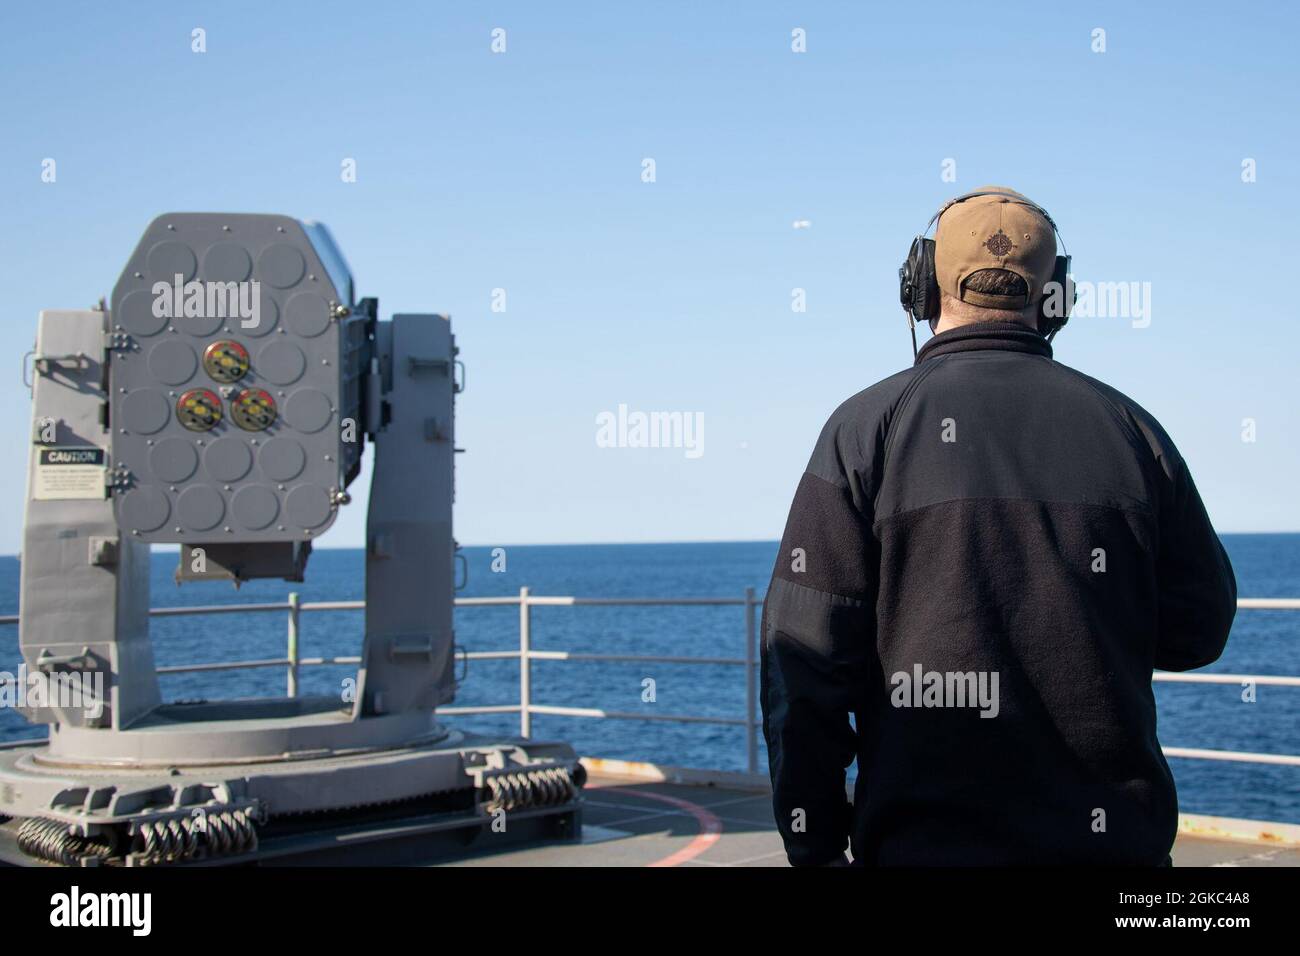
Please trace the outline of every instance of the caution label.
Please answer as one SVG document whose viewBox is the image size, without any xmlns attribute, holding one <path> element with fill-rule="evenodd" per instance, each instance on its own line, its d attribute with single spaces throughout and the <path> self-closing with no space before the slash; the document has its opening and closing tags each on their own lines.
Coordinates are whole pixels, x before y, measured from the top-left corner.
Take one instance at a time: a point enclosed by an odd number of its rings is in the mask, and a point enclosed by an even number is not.
<svg viewBox="0 0 1300 956">
<path fill-rule="evenodd" d="M 101 499 L 106 498 L 106 456 L 103 448 L 93 447 L 58 447 L 38 449 L 38 458 L 34 480 L 33 497 L 38 500 Z"/>
</svg>

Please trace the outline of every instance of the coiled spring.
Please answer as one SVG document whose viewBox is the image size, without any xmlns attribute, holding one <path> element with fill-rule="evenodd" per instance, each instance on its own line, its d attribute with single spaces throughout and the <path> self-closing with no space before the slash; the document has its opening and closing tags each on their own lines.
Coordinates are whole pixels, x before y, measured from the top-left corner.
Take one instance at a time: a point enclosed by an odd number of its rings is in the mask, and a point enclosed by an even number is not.
<svg viewBox="0 0 1300 956">
<path fill-rule="evenodd" d="M 225 810 L 201 813 L 188 817 L 145 822 L 136 824 L 132 861 L 142 865 L 170 864 L 205 856 L 225 856 L 245 853 L 258 849 L 258 839 L 254 821 L 245 810 Z"/>
<path fill-rule="evenodd" d="M 563 767 L 538 768 L 487 777 L 484 782 L 489 798 L 484 804 L 484 809 L 491 814 L 501 809 L 507 812 L 533 807 L 552 806 L 567 803 L 577 795 L 578 786 L 570 769 Z"/>
<path fill-rule="evenodd" d="M 141 865 L 167 864 L 191 860 L 204 856 L 229 856 L 254 851 L 259 846 L 255 822 L 246 810 L 223 810 L 198 813 L 189 817 L 141 822 L 135 825 L 131 856 L 132 862 Z M 116 845 L 111 835 L 84 837 L 71 834 L 66 823 L 37 817 L 22 819 L 18 826 L 17 844 L 29 856 L 65 866 L 78 866 L 88 857 L 103 863 L 115 855 Z"/>
<path fill-rule="evenodd" d="M 18 826 L 17 843 L 21 850 L 29 856 L 66 866 L 77 866 L 85 858 L 89 857 L 102 861 L 111 857 L 114 848 L 111 839 L 101 836 L 83 837 L 72 834 L 66 824 L 55 820 L 34 817 L 23 819 Z"/>
</svg>

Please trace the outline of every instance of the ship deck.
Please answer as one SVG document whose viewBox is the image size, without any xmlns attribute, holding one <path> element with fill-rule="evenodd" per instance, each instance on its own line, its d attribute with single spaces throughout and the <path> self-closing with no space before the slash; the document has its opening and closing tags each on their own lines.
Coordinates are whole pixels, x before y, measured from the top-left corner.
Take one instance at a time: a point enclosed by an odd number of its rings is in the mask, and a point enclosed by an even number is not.
<svg viewBox="0 0 1300 956">
<path fill-rule="evenodd" d="M 475 855 L 443 861 L 446 866 L 595 867 L 612 866 L 765 867 L 788 866 L 773 819 L 770 796 L 761 779 L 746 775 L 679 770 L 614 761 L 586 760 L 590 776 L 585 791 L 582 842 L 541 844 L 493 852 L 481 848 Z M 1172 855 L 1175 866 L 1300 866 L 1300 826 L 1184 814 Z"/>
<path fill-rule="evenodd" d="M 344 865 L 484 867 L 780 867 L 788 866 L 773 816 L 766 778 L 750 774 L 662 767 L 650 764 L 584 757 L 588 777 L 583 796 L 581 839 L 536 836 L 561 832 L 572 823 L 572 814 L 550 815 L 544 810 L 516 811 L 500 837 L 484 824 L 468 827 L 445 814 L 379 819 L 332 827 L 327 825 L 273 838 L 238 863 L 275 866 L 331 866 Z M 1183 814 L 1172 854 L 1175 867 L 1300 867 L 1300 825 Z M 0 828 L 0 863 L 34 866 L 51 866 L 18 850 L 12 823 Z M 198 861 L 200 867 L 223 861 Z"/>
</svg>

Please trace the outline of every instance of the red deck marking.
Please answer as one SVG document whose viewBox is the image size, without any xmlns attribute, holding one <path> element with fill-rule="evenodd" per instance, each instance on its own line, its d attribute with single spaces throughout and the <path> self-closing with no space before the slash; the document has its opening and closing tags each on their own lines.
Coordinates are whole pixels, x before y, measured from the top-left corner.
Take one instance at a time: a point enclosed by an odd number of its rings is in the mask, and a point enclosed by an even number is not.
<svg viewBox="0 0 1300 956">
<path fill-rule="evenodd" d="M 617 788 L 616 792 L 663 802 L 690 813 L 699 825 L 700 831 L 687 846 L 667 856 L 646 865 L 650 867 L 671 867 L 679 865 L 703 853 L 719 840 L 723 829 L 721 821 L 707 809 L 689 801 L 667 795 L 636 789 Z"/>
</svg>

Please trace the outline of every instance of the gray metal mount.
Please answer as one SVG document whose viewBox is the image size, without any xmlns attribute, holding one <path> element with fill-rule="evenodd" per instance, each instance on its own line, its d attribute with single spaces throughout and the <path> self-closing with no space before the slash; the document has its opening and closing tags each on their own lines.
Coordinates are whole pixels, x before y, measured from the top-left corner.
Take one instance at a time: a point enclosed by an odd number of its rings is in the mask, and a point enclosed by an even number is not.
<svg viewBox="0 0 1300 956">
<path fill-rule="evenodd" d="M 113 290 L 111 309 L 41 312 L 32 364 L 33 423 L 21 573 L 20 642 L 24 666 L 47 691 L 21 708 L 28 721 L 50 725 L 48 743 L 0 747 L 0 860 L 86 865 L 135 865 L 264 859 L 311 846 L 322 852 L 342 826 L 365 829 L 379 806 L 408 822 L 380 833 L 484 826 L 504 814 L 521 821 L 551 818 L 565 837 L 577 837 L 584 773 L 566 744 L 472 737 L 440 723 L 435 712 L 454 696 L 452 508 L 457 351 L 449 320 L 436 314 L 400 314 L 381 322 L 376 299 L 355 299 L 351 273 L 325 227 L 281 216 L 174 213 L 151 222 Z M 350 697 L 165 703 L 161 697 L 148 629 L 150 544 L 179 544 L 178 582 L 278 577 L 302 581 L 313 541 L 333 523 L 360 468 L 365 441 L 374 445 L 366 545 L 366 613 L 355 691 Z"/>
</svg>

